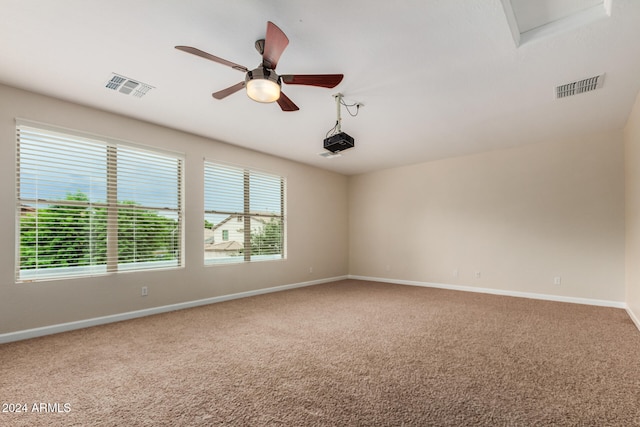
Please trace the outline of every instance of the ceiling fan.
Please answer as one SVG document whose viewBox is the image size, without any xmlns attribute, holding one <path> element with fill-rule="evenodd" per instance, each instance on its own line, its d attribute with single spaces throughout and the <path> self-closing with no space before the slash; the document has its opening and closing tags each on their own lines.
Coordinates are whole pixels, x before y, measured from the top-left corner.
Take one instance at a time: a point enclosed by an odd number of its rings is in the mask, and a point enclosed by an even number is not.
<svg viewBox="0 0 640 427">
<path fill-rule="evenodd" d="M 267 27 L 265 39 L 255 41 L 255 48 L 262 57 L 262 62 L 257 68 L 250 70 L 246 67 L 218 57 L 193 47 L 185 46 L 175 46 L 175 48 L 230 67 L 245 73 L 245 80 L 227 88 L 213 93 L 212 96 L 216 99 L 222 99 L 246 87 L 247 95 L 253 100 L 264 103 L 277 102 L 283 111 L 296 111 L 300 108 L 281 91 L 281 83 L 333 88 L 343 80 L 343 74 L 288 74 L 278 75 L 275 71 L 279 59 L 289 42 L 288 38 L 281 29 L 269 21 Z"/>
</svg>

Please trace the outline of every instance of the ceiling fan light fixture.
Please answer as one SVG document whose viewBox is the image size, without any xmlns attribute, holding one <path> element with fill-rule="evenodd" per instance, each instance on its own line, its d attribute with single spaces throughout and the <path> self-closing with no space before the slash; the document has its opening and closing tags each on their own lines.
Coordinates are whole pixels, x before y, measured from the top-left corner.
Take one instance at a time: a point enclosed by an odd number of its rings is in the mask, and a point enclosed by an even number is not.
<svg viewBox="0 0 640 427">
<path fill-rule="evenodd" d="M 277 101 L 280 97 L 281 85 L 280 77 L 276 73 L 265 68 L 259 68 L 247 72 L 245 82 L 247 95 L 255 101 L 263 103 L 269 103 Z"/>
</svg>

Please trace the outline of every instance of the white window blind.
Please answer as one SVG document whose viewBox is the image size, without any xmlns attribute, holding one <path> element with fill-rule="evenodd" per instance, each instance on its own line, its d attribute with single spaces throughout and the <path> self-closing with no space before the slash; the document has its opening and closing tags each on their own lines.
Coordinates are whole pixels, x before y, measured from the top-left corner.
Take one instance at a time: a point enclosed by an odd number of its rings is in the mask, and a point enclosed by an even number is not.
<svg viewBox="0 0 640 427">
<path fill-rule="evenodd" d="M 182 265 L 182 160 L 180 156 L 138 147 L 128 144 L 48 127 L 39 127 L 18 122 L 17 129 L 17 215 L 19 225 L 16 281 L 28 281 L 105 274 L 112 272 L 178 267 Z"/>
<path fill-rule="evenodd" d="M 209 264 L 281 259 L 285 257 L 284 248 L 285 221 L 284 206 L 285 181 L 283 177 L 241 167 L 218 164 L 205 161 L 204 169 L 205 175 L 205 192 L 204 196 L 205 210 L 205 228 L 204 232 L 205 242 L 205 263 Z"/>
</svg>

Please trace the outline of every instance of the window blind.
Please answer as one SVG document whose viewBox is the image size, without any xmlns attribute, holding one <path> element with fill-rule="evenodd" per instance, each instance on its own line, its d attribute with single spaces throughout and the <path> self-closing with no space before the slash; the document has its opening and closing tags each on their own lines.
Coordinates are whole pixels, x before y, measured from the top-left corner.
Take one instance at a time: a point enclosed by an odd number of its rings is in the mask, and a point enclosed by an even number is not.
<svg viewBox="0 0 640 427">
<path fill-rule="evenodd" d="M 88 137 L 77 133 L 17 123 L 17 215 L 19 224 L 16 281 L 26 281 L 96 275 L 114 272 L 176 267 L 182 265 L 182 158 L 176 155 L 139 147 L 117 141 Z"/>
<path fill-rule="evenodd" d="M 205 264 L 243 262 L 284 258 L 284 234 L 285 226 L 284 203 L 285 181 L 283 177 L 247 168 L 220 164 L 205 161 L 204 169 L 205 175 L 204 191 L 205 215 Z"/>
</svg>

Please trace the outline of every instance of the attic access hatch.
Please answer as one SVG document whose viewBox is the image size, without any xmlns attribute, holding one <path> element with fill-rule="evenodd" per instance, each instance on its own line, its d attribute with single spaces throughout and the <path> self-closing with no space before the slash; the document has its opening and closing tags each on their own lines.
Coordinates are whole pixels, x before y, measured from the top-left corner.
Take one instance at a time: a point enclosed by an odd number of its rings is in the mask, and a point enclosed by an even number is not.
<svg viewBox="0 0 640 427">
<path fill-rule="evenodd" d="M 510 27 L 516 46 L 565 31 L 583 26 L 595 21 L 611 16 L 612 0 L 501 0 L 507 21 Z"/>
</svg>

